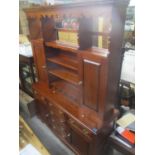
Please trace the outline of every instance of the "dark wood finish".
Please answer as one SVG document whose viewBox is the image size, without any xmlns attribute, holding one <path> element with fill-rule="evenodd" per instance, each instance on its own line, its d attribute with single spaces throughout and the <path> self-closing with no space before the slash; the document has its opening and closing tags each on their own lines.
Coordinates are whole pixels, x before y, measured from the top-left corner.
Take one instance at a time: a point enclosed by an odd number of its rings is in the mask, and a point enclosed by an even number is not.
<svg viewBox="0 0 155 155">
<path fill-rule="evenodd" d="M 81 104 L 82 102 L 82 95 L 81 90 L 79 86 L 73 85 L 62 80 L 63 81 L 56 81 L 51 83 L 50 86 L 53 90 L 54 91 L 55 91 L 65 96 L 70 100 L 76 103 L 77 104 Z"/>
<path fill-rule="evenodd" d="M 32 18 L 28 18 L 29 29 L 30 35 L 30 39 L 37 39 L 42 38 L 41 23 L 40 19 Z"/>
<path fill-rule="evenodd" d="M 108 60 L 108 51 L 106 50 L 102 50 L 102 51 L 96 48 L 92 48 L 88 50 L 90 51 L 84 51 L 80 53 L 80 56 L 82 60 L 81 63 L 82 68 L 81 71 L 80 75 L 84 78 L 83 81 L 83 104 L 87 105 L 90 108 L 101 114 L 103 114 L 104 110 L 106 94 L 106 89 L 107 85 L 106 80 L 107 82 L 107 72 L 108 68 L 107 64 Z"/>
<path fill-rule="evenodd" d="M 48 71 L 49 73 L 54 75 L 58 77 L 71 83 L 76 85 L 80 85 L 81 83 L 82 82 L 78 79 L 78 75 L 77 75 L 72 72 L 68 70 L 62 69 L 53 69 Z"/>
<path fill-rule="evenodd" d="M 57 41 L 54 41 L 50 42 L 46 42 L 45 45 L 51 47 L 58 49 L 60 49 L 64 51 L 69 52 L 76 54 L 77 54 L 78 50 L 77 52 L 78 48 L 77 47 L 69 45 L 70 44 L 64 44 Z"/>
<path fill-rule="evenodd" d="M 72 118 L 77 121 L 82 125 L 86 127 L 87 129 L 96 134 L 101 128 L 103 124 L 102 125 L 102 120 L 97 114 L 97 113 L 90 109 L 86 107 L 81 107 L 76 104 L 60 93 L 57 93 L 54 88 L 54 91 L 53 89 L 49 89 L 46 84 L 42 83 L 39 82 L 39 83 L 34 84 L 33 87 L 35 91 L 35 93 L 39 94 L 39 95 L 35 97 L 42 96 L 42 98 L 47 99 L 51 102 L 61 110 L 62 110 Z"/>
<path fill-rule="evenodd" d="M 102 155 L 106 145 L 107 138 L 112 129 L 113 121 L 115 116 L 114 111 L 114 106 L 118 100 L 118 86 L 121 68 L 121 60 L 122 50 L 121 52 L 124 25 L 125 19 L 125 11 L 129 1 L 115 0 L 107 0 L 99 1 L 87 2 L 64 5 L 53 6 L 25 9 L 26 14 L 29 19 L 33 18 L 33 20 L 29 20 L 30 30 L 32 42 L 34 56 L 39 78 L 39 82 L 33 85 L 36 102 L 36 106 L 38 109 L 38 114 L 41 118 L 61 140 L 77 154 L 82 155 Z M 73 17 L 78 19 L 79 23 L 79 30 L 71 30 L 64 28 L 56 28 L 56 22 L 60 19 L 65 18 L 69 18 Z M 78 45 L 74 46 L 71 44 L 58 41 L 56 34 L 58 31 L 78 33 Z M 102 37 L 103 43 L 103 48 L 92 47 L 94 39 L 94 35 L 96 44 L 97 44 L 98 36 Z M 103 17 L 104 21 L 104 25 L 103 32 L 98 32 L 98 17 Z"/>
<path fill-rule="evenodd" d="M 100 64 L 89 60 L 86 60 L 85 58 L 84 63 L 84 105 L 86 105 L 90 108 L 91 108 L 96 111 L 98 111 L 98 101 L 99 85 L 99 78 L 100 78 L 99 76 Z M 90 75 L 91 73 L 91 77 Z"/>
<path fill-rule="evenodd" d="M 42 28 L 41 26 L 42 32 L 42 33 L 44 41 L 51 41 L 56 39 L 56 33 L 55 29 L 54 20 L 52 17 L 48 17 L 46 16 L 41 18 L 41 21 L 42 25 L 41 23 Z"/>
<path fill-rule="evenodd" d="M 78 62 L 75 60 L 73 60 L 65 56 L 61 55 L 58 56 L 50 58 L 48 58 L 48 61 L 58 64 L 73 70 L 77 71 L 78 69 Z"/>
<path fill-rule="evenodd" d="M 32 43 L 33 53 L 34 59 L 36 66 L 38 78 L 39 81 L 47 82 L 48 79 L 47 78 L 46 61 L 45 58 L 44 49 L 43 40 L 36 40 L 38 41 L 33 40 Z"/>
</svg>

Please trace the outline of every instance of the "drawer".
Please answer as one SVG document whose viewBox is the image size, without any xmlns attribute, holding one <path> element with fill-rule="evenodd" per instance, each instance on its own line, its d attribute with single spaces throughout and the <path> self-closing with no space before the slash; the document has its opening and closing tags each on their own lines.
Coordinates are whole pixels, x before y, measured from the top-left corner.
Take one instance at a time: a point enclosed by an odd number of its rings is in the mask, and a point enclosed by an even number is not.
<svg viewBox="0 0 155 155">
<path fill-rule="evenodd" d="M 59 132 L 61 137 L 65 139 L 69 139 L 71 137 L 71 133 L 68 129 L 68 131 L 61 131 Z"/>
<path fill-rule="evenodd" d="M 55 124 L 60 128 L 67 128 L 67 126 L 66 121 L 53 116 L 52 117 L 51 115 L 50 120 L 51 125 Z"/>
<path fill-rule="evenodd" d="M 66 127 L 60 126 L 60 124 L 56 123 L 54 123 L 54 125 L 53 123 L 51 127 L 52 131 L 53 131 L 60 136 L 65 139 L 66 139 L 70 138 L 71 134 L 70 130 Z"/>
<path fill-rule="evenodd" d="M 91 132 L 87 129 L 73 120 L 74 119 L 69 119 L 68 122 L 69 127 L 76 132 L 82 136 L 87 142 L 91 142 L 93 138 L 93 133 Z"/>
<path fill-rule="evenodd" d="M 56 120 L 61 123 L 65 123 L 66 121 L 65 115 L 63 114 L 64 115 L 59 115 L 56 113 L 52 111 L 50 111 L 50 113 L 51 117 L 55 119 Z"/>
<path fill-rule="evenodd" d="M 50 104 L 49 107 L 50 105 L 49 109 L 51 116 L 56 117 L 56 118 L 61 120 L 64 121 L 65 117 L 64 113 L 62 112 L 64 111 L 62 111 L 58 108 L 53 105 Z"/>
</svg>

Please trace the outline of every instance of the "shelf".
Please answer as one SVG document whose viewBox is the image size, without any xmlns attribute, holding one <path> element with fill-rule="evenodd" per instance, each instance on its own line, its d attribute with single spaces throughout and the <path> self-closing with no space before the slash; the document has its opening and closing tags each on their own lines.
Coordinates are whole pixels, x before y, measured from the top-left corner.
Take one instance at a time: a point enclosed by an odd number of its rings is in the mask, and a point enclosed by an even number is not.
<svg viewBox="0 0 155 155">
<path fill-rule="evenodd" d="M 68 52 L 76 54 L 78 53 L 78 46 L 73 45 L 69 43 L 57 41 L 54 41 L 50 42 L 46 42 L 45 45 L 49 47 L 55 48 Z"/>
<path fill-rule="evenodd" d="M 66 28 L 56 28 L 58 27 L 54 28 L 59 31 L 65 32 L 69 32 L 78 33 L 79 31 L 80 30 Z M 101 36 L 99 35 L 104 36 L 105 36 L 105 37 L 110 35 L 110 33 L 108 32 L 103 32 L 93 31 L 88 32 L 91 33 L 93 35 Z"/>
<path fill-rule="evenodd" d="M 72 59 L 65 56 L 60 55 L 55 57 L 49 58 L 48 57 L 48 61 L 53 62 L 51 63 L 55 63 L 64 67 L 66 67 L 73 70 L 77 71 L 78 69 L 78 62 L 77 61 Z"/>
<path fill-rule="evenodd" d="M 71 32 L 78 33 L 78 30 L 76 29 L 63 28 L 59 28 L 55 27 L 55 29 L 63 32 Z"/>
<path fill-rule="evenodd" d="M 60 93 L 60 94 L 65 96 L 66 97 L 70 100 L 71 100 L 75 103 L 76 103 L 80 104 L 82 100 L 82 96 L 81 94 L 80 87 L 76 86 L 62 80 L 57 80 L 59 81 L 55 81 L 50 83 L 50 87 L 52 90 L 52 91 L 56 93 Z"/>
<path fill-rule="evenodd" d="M 81 81 L 79 79 L 77 74 L 73 73 L 70 71 L 63 69 L 52 69 L 47 71 L 49 72 L 49 73 L 55 76 L 59 77 L 59 78 L 71 83 L 76 85 L 80 85 L 81 83 Z"/>
</svg>

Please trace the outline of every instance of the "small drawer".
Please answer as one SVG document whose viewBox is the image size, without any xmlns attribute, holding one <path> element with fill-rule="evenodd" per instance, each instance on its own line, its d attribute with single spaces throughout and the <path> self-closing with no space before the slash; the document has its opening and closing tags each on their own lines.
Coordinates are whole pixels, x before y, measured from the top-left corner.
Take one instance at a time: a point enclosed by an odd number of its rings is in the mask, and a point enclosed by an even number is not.
<svg viewBox="0 0 155 155">
<path fill-rule="evenodd" d="M 67 138 L 71 137 L 71 133 L 68 131 L 60 131 L 60 134 L 62 138 Z"/>
<path fill-rule="evenodd" d="M 77 132 L 84 137 L 86 141 L 90 142 L 91 141 L 93 137 L 93 133 L 92 133 L 87 129 L 76 122 L 72 119 L 69 119 L 68 121 L 68 125 L 76 132 Z"/>
<path fill-rule="evenodd" d="M 60 112 L 60 110 L 53 108 L 54 109 L 50 109 L 50 114 L 54 117 L 55 117 L 59 120 L 63 122 L 64 122 L 65 118 L 65 116 L 63 112 Z"/>
</svg>

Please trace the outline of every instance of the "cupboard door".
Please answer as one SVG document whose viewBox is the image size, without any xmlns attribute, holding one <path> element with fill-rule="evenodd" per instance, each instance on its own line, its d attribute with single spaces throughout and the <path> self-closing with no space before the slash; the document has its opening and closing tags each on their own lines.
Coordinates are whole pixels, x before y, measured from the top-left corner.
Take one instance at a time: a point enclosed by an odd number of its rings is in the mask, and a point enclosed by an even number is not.
<svg viewBox="0 0 155 155">
<path fill-rule="evenodd" d="M 85 105 L 90 108 L 96 111 L 98 111 L 98 98 L 99 90 L 100 70 L 100 65 L 101 67 L 100 63 L 99 63 L 85 59 L 84 60 L 84 67 L 83 71 L 84 71 L 83 75 L 84 85 L 84 105 Z"/>
<path fill-rule="evenodd" d="M 34 59 L 37 71 L 39 81 L 46 82 L 48 81 L 48 79 L 46 67 L 46 63 L 44 49 L 43 41 L 42 40 L 38 40 L 36 41 L 32 41 L 33 51 Z"/>
<path fill-rule="evenodd" d="M 72 130 L 71 133 L 71 145 L 80 152 L 80 155 L 88 155 L 89 151 L 89 143 L 84 140 L 81 136 L 82 135 L 80 135 Z"/>
<path fill-rule="evenodd" d="M 107 74 L 108 70 L 107 66 L 108 62 L 108 59 L 100 53 L 96 52 L 97 53 L 85 52 L 79 54 L 79 59 L 81 59 L 80 64 L 80 75 L 81 79 L 83 82 L 83 105 L 97 112 L 98 113 L 103 114 L 103 113 L 105 109 L 106 91 L 107 87 Z"/>
</svg>

